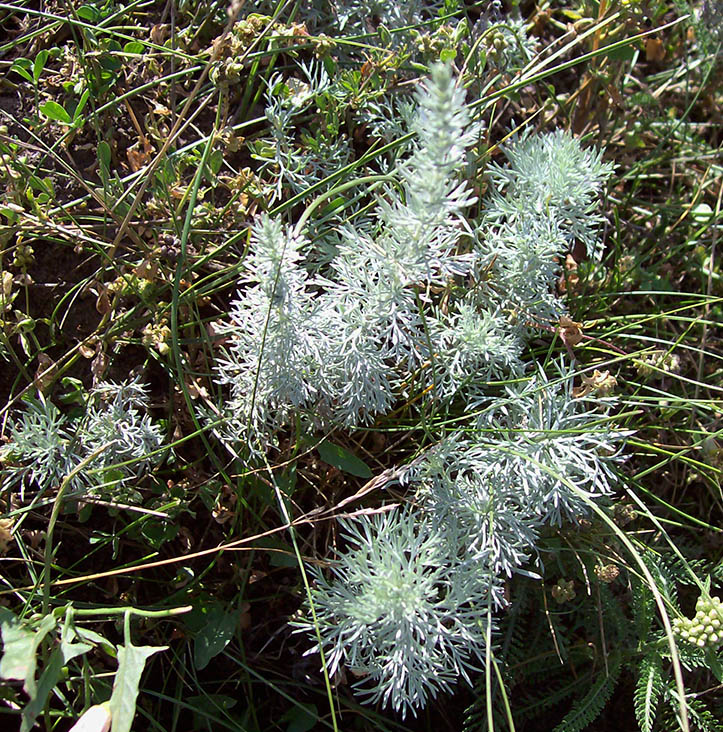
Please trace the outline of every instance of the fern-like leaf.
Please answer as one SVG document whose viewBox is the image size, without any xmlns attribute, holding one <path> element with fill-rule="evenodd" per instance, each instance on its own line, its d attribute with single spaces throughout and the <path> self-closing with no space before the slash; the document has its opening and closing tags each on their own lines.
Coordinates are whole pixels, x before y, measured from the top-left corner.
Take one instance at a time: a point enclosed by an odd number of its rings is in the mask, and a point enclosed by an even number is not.
<svg viewBox="0 0 723 732">
<path fill-rule="evenodd" d="M 700 730 L 698 732 L 723 732 L 723 725 L 718 717 L 712 713 L 701 699 L 688 697 L 686 701 L 692 729 Z"/>
<path fill-rule="evenodd" d="M 664 686 L 664 682 L 662 674 L 662 658 L 655 652 L 645 655 L 639 666 L 639 674 L 634 693 L 634 707 L 636 718 L 641 732 L 651 732 L 655 719 L 658 702 Z"/>
<path fill-rule="evenodd" d="M 621 668 L 620 654 L 608 658 L 609 673 L 605 676 L 602 675 L 591 687 L 586 695 L 575 703 L 559 725 L 554 728 L 553 732 L 581 732 L 585 729 L 598 717 L 609 700 L 617 684 Z"/>
</svg>

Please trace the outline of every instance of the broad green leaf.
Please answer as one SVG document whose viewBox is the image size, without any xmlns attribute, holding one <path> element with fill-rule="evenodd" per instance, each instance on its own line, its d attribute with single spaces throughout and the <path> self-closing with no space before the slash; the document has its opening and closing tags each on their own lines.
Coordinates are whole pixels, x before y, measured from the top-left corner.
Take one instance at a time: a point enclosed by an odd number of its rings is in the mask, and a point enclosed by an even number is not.
<svg viewBox="0 0 723 732">
<path fill-rule="evenodd" d="M 342 196 L 338 196 L 328 204 L 325 206 L 320 215 L 321 218 L 323 218 L 331 215 L 335 212 L 341 210 L 346 205 L 347 199 Z"/>
<path fill-rule="evenodd" d="M 259 540 L 255 545 L 259 548 L 268 550 L 270 564 L 274 567 L 297 567 L 298 563 L 292 547 L 276 536 L 268 536 Z"/>
<path fill-rule="evenodd" d="M 239 622 L 240 612 L 236 611 L 227 612 L 225 607 L 219 603 L 215 603 L 202 610 L 204 617 L 204 624 L 194 637 L 194 659 L 195 665 L 198 670 L 204 669 L 212 659 L 220 653 L 232 639 Z"/>
<path fill-rule="evenodd" d="M 709 668 L 719 683 L 723 683 L 723 665 L 717 654 L 714 650 L 709 649 L 706 654 L 706 660 Z"/>
<path fill-rule="evenodd" d="M 72 659 L 93 649 L 92 643 L 86 643 L 81 641 L 76 629 L 72 622 L 72 616 L 70 612 L 62 629 L 61 636 L 61 643 L 60 648 L 63 655 L 65 665 Z M 81 642 L 74 642 L 77 640 Z"/>
<path fill-rule="evenodd" d="M 123 66 L 123 60 L 109 53 L 105 53 L 100 56 L 99 61 L 100 65 L 108 72 L 116 72 L 121 70 Z M 106 77 L 109 80 L 114 78 L 114 74 L 111 74 Z M 119 44 L 115 44 L 119 46 L 116 50 L 120 51 L 121 49 Z"/>
<path fill-rule="evenodd" d="M 161 545 L 167 541 L 173 540 L 177 536 L 179 529 L 179 525 L 162 519 L 158 520 L 147 521 L 143 526 L 141 530 L 142 535 L 148 542 L 153 549 L 158 549 Z"/>
<path fill-rule="evenodd" d="M 20 732 L 30 732 L 38 716 L 42 711 L 50 694 L 60 678 L 64 661 L 62 649 L 57 646 L 53 651 L 44 668 L 37 685 L 28 703 L 23 710 Z"/>
<path fill-rule="evenodd" d="M 392 45 L 392 37 L 390 32 L 381 22 L 377 28 L 378 36 L 379 34 L 380 44 L 384 47 L 388 47 Z"/>
<path fill-rule="evenodd" d="M 123 49 L 125 53 L 137 55 L 141 55 L 144 51 L 144 47 L 142 43 L 138 41 L 129 41 L 124 45 Z"/>
<path fill-rule="evenodd" d="M 238 704 L 239 699 L 227 695 L 217 694 L 201 694 L 183 698 L 193 715 L 194 729 L 204 730 L 217 729 L 229 729 L 226 723 L 230 720 L 235 720 L 238 726 L 233 728 L 241 732 L 252 729 L 246 725 L 240 716 L 229 713 L 232 708 Z"/>
<path fill-rule="evenodd" d="M 319 715 L 316 705 L 312 704 L 304 704 L 298 703 L 288 710 L 281 718 L 280 720 L 288 723 L 286 728 L 287 732 L 308 732 L 314 728 L 319 720 Z"/>
<path fill-rule="evenodd" d="M 63 388 L 68 390 L 58 394 L 57 400 L 66 405 L 77 404 L 84 404 L 87 394 L 83 382 L 73 377 L 67 376 L 60 379 L 60 383 Z"/>
<path fill-rule="evenodd" d="M 67 111 L 59 104 L 54 101 L 50 100 L 39 106 L 40 112 L 50 119 L 61 123 L 68 124 L 71 122 L 71 118 Z"/>
<path fill-rule="evenodd" d="M 36 694 L 36 689 L 35 672 L 37 664 L 37 653 L 40 646 L 47 634 L 57 626 L 57 620 L 51 613 L 42 619 L 34 635 L 32 646 L 33 649 L 31 665 L 25 678 L 24 689 L 32 699 Z"/>
<path fill-rule="evenodd" d="M 0 678 L 7 680 L 24 680 L 30 671 L 35 669 L 35 649 L 33 643 L 35 633 L 26 628 L 16 616 L 6 608 L 0 606 L 0 628 L 2 633 L 3 647 L 3 655 L 0 661 Z"/>
<path fill-rule="evenodd" d="M 372 478 L 372 471 L 363 461 L 344 448 L 328 441 L 324 441 L 319 445 L 318 449 L 321 459 L 328 464 L 352 475 L 363 478 Z"/>
<path fill-rule="evenodd" d="M 109 706 L 108 702 L 95 705 L 86 710 L 69 732 L 106 732 L 110 729 L 111 721 Z"/>
<path fill-rule="evenodd" d="M 37 718 L 42 712 L 52 691 L 57 684 L 61 677 L 63 667 L 72 659 L 87 652 L 93 648 L 92 644 L 82 643 L 73 643 L 76 633 L 72 621 L 72 610 L 68 610 L 66 614 L 66 620 L 61 633 L 61 644 L 54 649 L 44 668 L 37 686 L 30 695 L 30 699 L 22 713 L 21 732 L 29 732 L 33 726 Z"/>
<path fill-rule="evenodd" d="M 44 68 L 49 54 L 47 50 L 43 49 L 44 50 L 39 51 L 33 63 L 33 80 L 37 83 L 41 75 Z"/>
<path fill-rule="evenodd" d="M 88 22 L 93 23 L 98 19 L 100 14 L 97 8 L 90 5 L 83 5 L 78 8 L 76 12 L 79 18 Z"/>
<path fill-rule="evenodd" d="M 8 679 L 23 680 L 25 690 L 32 699 L 36 693 L 35 673 L 37 665 L 37 650 L 48 632 L 56 626 L 56 619 L 51 615 L 45 616 L 35 631 L 31 631 L 15 615 L 5 608 L 0 608 L 0 626 L 2 633 L 4 653 L 0 665 L 0 678 Z"/>
<path fill-rule="evenodd" d="M 211 153 L 209 157 L 207 162 L 207 166 L 213 176 L 217 175 L 220 169 L 223 162 L 223 150 L 216 150 Z"/>
<path fill-rule="evenodd" d="M 109 702 L 112 721 L 111 732 L 130 732 L 135 714 L 139 683 L 147 659 L 159 651 L 166 650 L 167 646 L 157 647 L 143 646 L 137 647 L 131 644 L 124 646 L 118 646 L 118 669 L 116 673 L 111 697 Z"/>
<path fill-rule="evenodd" d="M 603 54 L 613 60 L 620 61 L 631 61 L 635 55 L 635 50 L 632 46 L 628 45 L 613 49 Z"/>
<path fill-rule="evenodd" d="M 74 629 L 78 640 L 88 642 L 93 645 L 98 646 L 103 649 L 104 652 L 114 658 L 116 658 L 117 654 L 115 646 L 107 639 L 98 633 L 87 628 L 79 627 Z"/>
<path fill-rule="evenodd" d="M 296 488 L 297 480 L 296 465 L 292 464 L 282 473 L 276 478 L 276 482 L 279 489 L 288 497 L 292 496 Z"/>
<path fill-rule="evenodd" d="M 33 78 L 29 70 L 32 66 L 32 62 L 28 59 L 20 58 L 14 61 L 9 70 L 13 71 L 26 80 L 32 83 L 33 82 Z"/>
</svg>

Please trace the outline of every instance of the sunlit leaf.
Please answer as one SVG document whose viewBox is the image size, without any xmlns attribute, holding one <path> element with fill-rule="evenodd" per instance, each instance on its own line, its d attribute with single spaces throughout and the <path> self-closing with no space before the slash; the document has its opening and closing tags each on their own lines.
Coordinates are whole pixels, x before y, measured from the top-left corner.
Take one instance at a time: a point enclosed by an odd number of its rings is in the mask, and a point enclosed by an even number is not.
<svg viewBox="0 0 723 732">
<path fill-rule="evenodd" d="M 148 658 L 158 652 L 166 649 L 167 647 L 134 646 L 130 644 L 118 647 L 118 667 L 109 704 L 112 721 L 112 732 L 130 732 L 136 709 L 136 701 L 140 679 Z"/>
</svg>

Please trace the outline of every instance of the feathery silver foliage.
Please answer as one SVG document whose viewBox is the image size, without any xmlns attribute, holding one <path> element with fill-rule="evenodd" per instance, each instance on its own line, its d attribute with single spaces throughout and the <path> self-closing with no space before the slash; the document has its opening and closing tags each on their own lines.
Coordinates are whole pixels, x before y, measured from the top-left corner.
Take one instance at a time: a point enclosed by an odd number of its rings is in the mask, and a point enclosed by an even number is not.
<svg viewBox="0 0 723 732">
<path fill-rule="evenodd" d="M 140 475 L 160 460 L 163 439 L 159 429 L 147 414 L 147 394 L 144 385 L 135 380 L 119 384 L 101 382 L 88 393 L 84 415 L 71 420 L 44 398 L 27 401 L 25 409 L 10 425 L 10 442 L 0 450 L 0 456 L 5 463 L 12 482 L 42 490 L 57 486 L 74 470 L 83 464 L 71 481 L 72 490 L 80 492 L 105 495 L 121 493 L 129 480 Z"/>
<path fill-rule="evenodd" d="M 361 678 L 354 686 L 371 702 L 380 701 L 405 715 L 408 710 L 414 713 L 440 690 L 448 690 L 461 676 L 465 680 L 485 646 L 489 603 L 498 603 L 501 595 L 501 584 L 495 576 L 459 559 L 449 549 L 444 536 L 422 523 L 409 511 L 399 511 L 342 522 L 345 552 L 330 565 L 331 581 L 319 570 L 313 570 L 315 581 L 312 598 L 329 668 L 332 674 L 343 664 Z M 313 633 L 314 625 L 309 618 L 296 622 L 301 630 Z"/>
</svg>

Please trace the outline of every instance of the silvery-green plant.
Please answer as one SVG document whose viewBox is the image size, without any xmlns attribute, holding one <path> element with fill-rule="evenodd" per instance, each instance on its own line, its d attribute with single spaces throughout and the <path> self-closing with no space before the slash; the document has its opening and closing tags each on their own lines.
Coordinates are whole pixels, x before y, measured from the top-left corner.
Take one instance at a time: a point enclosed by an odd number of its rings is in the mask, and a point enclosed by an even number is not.
<svg viewBox="0 0 723 732">
<path fill-rule="evenodd" d="M 9 443 L 0 449 L 0 458 L 11 482 L 19 482 L 22 491 L 26 483 L 43 488 L 57 484 L 76 467 L 78 456 L 72 448 L 74 440 L 66 417 L 48 400 L 28 400 L 18 418 L 9 423 Z"/>
<path fill-rule="evenodd" d="M 614 403 L 608 399 L 601 412 L 572 394 L 572 374 L 562 373 L 552 382 L 541 372 L 522 386 L 508 389 L 505 398 L 478 398 L 487 408 L 470 397 L 470 407 L 481 406 L 467 430 L 450 435 L 401 470 L 395 480 L 414 489 L 414 508 L 344 524 L 344 549 L 331 566 L 331 579 L 322 571 L 312 570 L 316 582 L 311 594 L 316 619 L 308 613 L 299 626 L 312 633 L 317 627 L 331 672 L 343 664 L 361 677 L 355 688 L 362 694 L 402 712 L 418 708 L 439 689 L 448 690 L 456 678 L 465 679 L 485 649 L 488 614 L 505 606 L 500 579 L 516 572 L 529 573 L 525 566 L 534 555 L 541 527 L 577 519 L 590 512 L 585 500 L 610 495 L 615 476 L 611 464 L 617 459 L 625 434 L 610 428 L 603 416 Z"/>
<path fill-rule="evenodd" d="M 308 288 L 308 276 L 299 263 L 302 240 L 286 230 L 280 222 L 264 216 L 253 230 L 252 251 L 246 262 L 249 283 L 242 296 L 231 305 L 229 330 L 231 336 L 227 352 L 217 363 L 218 383 L 230 385 L 230 398 L 225 405 L 229 421 L 228 429 L 251 450 L 268 447 L 276 431 L 297 411 L 314 401 L 324 335 L 316 331 L 318 309 Z"/>
<path fill-rule="evenodd" d="M 255 158 L 260 161 L 259 172 L 267 172 L 276 178 L 272 202 L 281 196 L 286 185 L 295 193 L 306 189 L 311 185 L 318 182 L 347 163 L 351 155 L 350 146 L 345 134 L 327 135 L 320 133 L 315 136 L 302 130 L 300 143 L 297 139 L 299 133 L 296 127 L 298 117 L 310 111 L 316 111 L 317 98 L 330 90 L 331 82 L 323 67 L 316 64 L 307 65 L 299 64 L 305 80 L 292 78 L 284 80 L 279 73 L 270 78 L 266 98 L 265 115 L 270 133 L 269 137 L 251 141 L 250 146 Z"/>
<path fill-rule="evenodd" d="M 485 647 L 490 607 L 501 603 L 502 590 L 499 578 L 460 557 L 448 543 L 448 537 L 422 522 L 409 510 L 396 510 L 390 513 L 341 522 L 345 551 L 329 565 L 330 580 L 320 569 L 312 569 L 315 580 L 312 599 L 330 674 L 345 666 L 359 678 L 354 687 L 371 702 L 379 701 L 402 713 L 413 712 L 441 690 L 447 690 L 461 678 L 468 679 Z M 307 617 L 296 623 L 300 629 L 314 633 L 314 622 Z"/>
<path fill-rule="evenodd" d="M 444 399 L 449 399 L 479 382 L 484 382 L 522 372 L 521 352 L 523 343 L 518 329 L 509 323 L 505 314 L 501 309 L 489 310 L 475 302 L 475 297 L 466 297 L 454 305 L 450 312 L 429 317 L 429 329 L 433 352 L 432 359 L 435 383 L 435 396 Z"/>
<path fill-rule="evenodd" d="M 614 464 L 619 460 L 621 448 L 628 433 L 615 429 L 607 415 L 615 405 L 615 398 L 597 396 L 593 399 L 573 396 L 573 374 L 560 369 L 556 379 L 550 380 L 543 370 L 539 369 L 536 375 L 521 387 L 507 387 L 507 396 L 494 399 L 480 395 L 469 398 L 468 409 L 486 405 L 473 421 L 480 461 L 477 467 L 497 483 L 512 485 L 525 496 L 542 522 L 560 525 L 566 520 L 574 520 L 588 511 L 584 498 L 595 499 L 610 494 L 615 480 Z"/>
<path fill-rule="evenodd" d="M 92 460 L 91 468 L 95 471 L 119 470 L 123 480 L 138 476 L 160 460 L 163 438 L 159 428 L 148 415 L 148 389 L 136 379 L 118 384 L 102 381 L 91 390 L 84 419 L 76 434 L 82 454 L 90 455 L 98 453 Z"/>
<path fill-rule="evenodd" d="M 490 611 L 502 609 L 501 578 L 523 571 L 535 552 L 541 526 L 575 520 L 588 509 L 584 500 L 609 495 L 614 474 L 612 465 L 624 435 L 608 427 L 604 399 L 594 406 L 572 396 L 572 375 L 563 370 L 551 381 L 542 370 L 525 380 L 524 348 L 531 318 L 558 318 L 565 306 L 553 292 L 561 261 L 575 241 L 583 241 L 592 257 L 600 258 L 599 219 L 593 208 L 611 168 L 565 133 L 524 137 L 507 150 L 508 164 L 491 167 L 492 189 L 478 224 L 468 216 L 476 199 L 465 178 L 481 126 L 472 120 L 449 66 L 436 65 L 416 96 L 415 141 L 407 158 L 397 161 L 395 186 L 389 185 L 377 199 L 376 216 L 338 225 L 326 261 L 309 264 L 310 241 L 299 231 L 265 215 L 253 227 L 245 279 L 233 304 L 224 352 L 217 365 L 217 381 L 230 391 L 224 412 L 228 437 L 256 456 L 271 448 L 279 431 L 304 423 L 312 428 L 353 427 L 369 422 L 415 390 L 427 403 L 460 403 L 467 416 L 456 433 L 439 435 L 439 443 L 401 470 L 399 481 L 412 490 L 415 508 L 344 524 L 344 548 L 326 574 L 312 569 L 316 582 L 300 628 L 318 630 L 331 672 L 345 665 L 361 677 L 356 688 L 370 699 L 404 712 L 419 708 L 431 696 L 467 675 L 485 649 Z M 513 376 L 518 386 L 490 393 L 489 381 Z"/>
<path fill-rule="evenodd" d="M 478 232 L 478 265 L 484 273 L 484 295 L 506 307 L 518 308 L 522 316 L 556 320 L 566 309 L 553 290 L 561 271 L 560 262 L 576 241 L 582 242 L 591 258 L 600 261 L 603 246 L 599 231 L 602 218 L 596 211 L 602 188 L 612 171 L 612 166 L 602 161 L 600 152 L 583 149 L 577 140 L 565 132 L 559 131 L 550 134 L 524 136 L 504 151 L 509 161 L 505 166 L 493 164 L 489 170 L 492 188 Z"/>
<path fill-rule="evenodd" d="M 374 22 L 379 23 L 391 30 L 405 28 L 433 19 L 444 5 L 440 0 L 412 0 L 408 2 L 400 3 L 395 0 L 342 0 L 334 5 L 338 22 L 339 30 L 346 33 L 366 34 L 375 31 Z"/>
<path fill-rule="evenodd" d="M 496 481 L 490 474 L 483 454 L 484 450 L 474 442 L 458 434 L 446 438 L 403 471 L 401 478 L 403 485 L 412 485 L 415 490 L 415 497 L 420 508 L 420 519 L 437 526 L 437 532 L 450 534 L 468 560 L 474 562 L 480 571 L 492 572 L 494 576 L 510 575 L 527 561 L 536 542 L 540 521 L 525 495 L 515 485 Z"/>
<path fill-rule="evenodd" d="M 468 409 L 474 410 L 478 402 L 489 405 L 472 418 L 466 431 L 446 438 L 403 470 L 400 477 L 402 484 L 415 486 L 417 500 L 425 517 L 466 537 L 466 551 L 481 561 L 490 562 L 494 572 L 510 575 L 521 568 L 534 551 L 540 527 L 547 524 L 559 525 L 565 520 L 574 521 L 590 512 L 584 500 L 610 495 L 615 478 L 613 468 L 626 434 L 611 428 L 604 415 L 614 404 L 613 400 L 596 399 L 597 404 L 572 396 L 572 375 L 563 375 L 551 382 L 542 371 L 521 387 L 507 387 L 507 396 L 494 398 L 469 395 Z"/>
<path fill-rule="evenodd" d="M 71 420 L 46 398 L 28 400 L 23 411 L 9 424 L 9 442 L 0 451 L 0 455 L 11 484 L 19 484 L 21 490 L 30 487 L 41 490 L 58 486 L 63 479 L 77 469 L 70 485 L 76 494 L 115 495 L 122 491 L 128 482 L 159 462 L 163 445 L 162 433 L 147 414 L 147 390 L 137 379 L 119 384 L 102 382 L 91 390 L 86 401 L 84 414 Z"/>
<path fill-rule="evenodd" d="M 502 72 L 512 73 L 525 67 L 535 56 L 539 43 L 535 37 L 528 35 L 526 22 L 520 18 L 510 17 L 502 18 L 498 10 L 492 9 L 489 15 L 485 15 L 475 24 L 473 35 L 481 38 L 487 64 L 491 67 Z"/>
<path fill-rule="evenodd" d="M 417 114 L 417 106 L 413 97 L 385 94 L 369 101 L 362 109 L 357 110 L 356 117 L 359 122 L 367 126 L 368 135 L 373 138 L 379 138 L 389 142 L 395 141 L 406 136 L 411 130 Z M 409 142 L 397 147 L 397 154 L 401 151 L 406 152 L 412 149 L 413 143 L 410 139 Z"/>
<path fill-rule="evenodd" d="M 694 11 L 692 24 L 695 29 L 696 40 L 702 52 L 711 55 L 715 62 L 719 63 L 723 57 L 723 7 L 719 0 L 702 0 L 701 6 Z"/>
<path fill-rule="evenodd" d="M 401 393 L 410 372 L 430 359 L 430 341 L 421 305 L 429 299 L 430 290 L 471 271 L 475 255 L 457 251 L 464 240 L 472 242 L 472 233 L 462 213 L 475 200 L 466 183 L 458 179 L 466 161 L 466 152 L 476 139 L 477 127 L 470 124 L 462 90 L 455 85 L 449 66 L 435 66 L 429 84 L 418 93 L 419 111 L 415 126 L 420 142 L 399 171 L 404 198 L 391 186 L 380 200 L 377 224 L 371 228 L 341 227 L 336 252 L 326 271 L 310 278 L 301 261 L 303 237 L 286 230 L 281 223 L 264 217 L 254 228 L 247 283 L 232 306 L 227 351 L 219 361 L 218 381 L 230 385 L 232 398 L 226 410 L 235 431 L 253 450 L 253 441 L 262 449 L 273 443 L 272 435 L 296 414 L 305 414 L 318 424 L 358 425 L 388 410 Z"/>
</svg>

